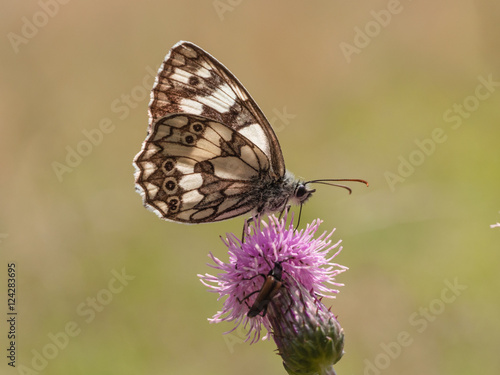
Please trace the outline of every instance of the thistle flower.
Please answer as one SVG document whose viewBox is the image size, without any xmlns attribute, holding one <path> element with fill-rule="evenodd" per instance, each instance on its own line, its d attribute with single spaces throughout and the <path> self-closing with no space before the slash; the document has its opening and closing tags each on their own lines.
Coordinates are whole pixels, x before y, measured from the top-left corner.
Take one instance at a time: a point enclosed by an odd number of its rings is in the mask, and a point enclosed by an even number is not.
<svg viewBox="0 0 500 375">
<path fill-rule="evenodd" d="M 333 366 L 343 356 L 344 336 L 343 330 L 332 312 L 323 305 L 316 297 L 296 283 L 293 287 L 282 290 L 279 296 L 275 298 L 269 308 L 268 316 L 273 328 L 273 337 L 286 370 L 291 375 L 336 375 Z"/>
<path fill-rule="evenodd" d="M 290 374 L 312 374 L 316 373 L 333 374 L 334 372 L 323 371 L 339 360 L 343 352 L 343 333 L 334 315 L 319 301 L 321 297 L 333 298 L 338 291 L 336 287 L 344 285 L 334 281 L 336 276 L 348 268 L 331 262 L 341 250 L 340 241 L 332 244 L 331 237 L 334 231 L 314 237 L 322 221 L 318 218 L 301 230 L 294 230 L 293 217 L 288 225 L 286 215 L 282 220 L 270 215 L 268 223 L 257 218 L 245 230 L 245 239 L 243 243 L 235 234 L 227 234 L 224 243 L 228 248 L 229 262 L 225 263 L 212 254 L 209 255 L 215 264 L 210 266 L 220 271 L 216 276 L 208 274 L 200 275 L 201 282 L 219 295 L 219 299 L 226 297 L 222 310 L 214 315 L 210 322 L 235 321 L 235 327 L 227 333 L 232 332 L 242 323 L 249 328 L 245 341 L 255 342 L 260 338 L 262 325 L 267 331 L 266 338 L 272 335 L 284 360 L 284 366 Z M 333 255 L 327 256 L 331 249 L 338 249 Z"/>
</svg>

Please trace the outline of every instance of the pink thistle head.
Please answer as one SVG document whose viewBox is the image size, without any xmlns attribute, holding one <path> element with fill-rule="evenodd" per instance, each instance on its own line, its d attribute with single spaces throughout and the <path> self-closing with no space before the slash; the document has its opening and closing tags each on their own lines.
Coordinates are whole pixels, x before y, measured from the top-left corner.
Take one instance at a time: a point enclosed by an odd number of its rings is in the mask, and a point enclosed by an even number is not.
<svg viewBox="0 0 500 375">
<path fill-rule="evenodd" d="M 243 243 L 234 233 L 227 234 L 224 243 L 228 248 L 230 262 L 224 263 L 212 254 L 210 256 L 215 264 L 210 266 L 220 271 L 216 276 L 208 274 L 200 275 L 201 282 L 214 292 L 219 293 L 219 298 L 226 297 L 222 310 L 216 313 L 210 321 L 214 323 L 225 321 L 235 321 L 235 329 L 242 323 L 249 328 L 246 341 L 256 342 L 261 337 L 261 326 L 263 325 L 269 333 L 273 332 L 273 325 L 266 313 L 268 304 L 273 302 L 286 289 L 288 298 L 295 303 L 302 303 L 299 297 L 306 290 L 316 301 L 318 296 L 332 298 L 339 292 L 334 288 L 343 285 L 336 282 L 334 277 L 348 268 L 332 262 L 333 258 L 341 251 L 340 241 L 332 244 L 331 237 L 334 230 L 328 234 L 324 232 L 316 238 L 314 237 L 322 221 L 318 218 L 301 230 L 293 230 L 293 217 L 288 225 L 286 216 L 281 220 L 272 215 L 267 222 L 256 218 L 245 230 L 245 239 Z M 266 282 L 271 284 L 273 277 L 276 282 L 274 294 L 271 293 L 261 306 L 256 306 L 262 293 L 259 293 Z M 298 285 L 302 292 L 298 294 L 294 292 Z M 332 249 L 338 250 L 332 255 L 327 255 Z M 271 281 L 267 281 L 270 275 Z"/>
</svg>

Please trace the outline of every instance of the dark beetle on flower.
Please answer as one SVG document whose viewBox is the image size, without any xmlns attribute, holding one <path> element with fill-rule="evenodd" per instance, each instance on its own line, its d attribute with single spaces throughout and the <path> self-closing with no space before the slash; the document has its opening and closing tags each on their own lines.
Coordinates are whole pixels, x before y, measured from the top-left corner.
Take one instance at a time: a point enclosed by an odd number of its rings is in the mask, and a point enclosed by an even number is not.
<svg viewBox="0 0 500 375">
<path fill-rule="evenodd" d="M 282 278 L 283 269 L 280 262 L 276 262 L 274 267 L 269 272 L 267 276 L 261 275 L 256 275 L 265 277 L 264 283 L 261 289 L 257 291 L 251 293 L 244 298 L 245 299 L 249 298 L 252 294 L 258 293 L 258 294 L 247 315 L 249 317 L 254 317 L 258 315 L 262 312 L 262 316 L 266 315 L 268 305 L 272 299 L 278 292 L 283 285 Z"/>
</svg>

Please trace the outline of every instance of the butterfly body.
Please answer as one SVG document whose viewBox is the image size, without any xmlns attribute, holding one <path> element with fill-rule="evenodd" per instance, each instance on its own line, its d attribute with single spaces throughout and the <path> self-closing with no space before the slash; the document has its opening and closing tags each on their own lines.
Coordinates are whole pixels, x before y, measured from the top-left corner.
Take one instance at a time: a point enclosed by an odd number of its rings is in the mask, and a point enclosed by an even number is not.
<svg viewBox="0 0 500 375">
<path fill-rule="evenodd" d="M 187 223 L 205 223 L 219 221 L 248 213 L 257 214 L 281 211 L 290 203 L 303 204 L 314 191 L 305 183 L 296 179 L 286 169 L 279 142 L 271 126 L 260 109 L 247 91 L 230 71 L 201 48 L 189 42 L 180 42 L 173 46 L 159 70 L 150 96 L 148 133 L 141 150 L 134 159 L 136 190 L 141 194 L 145 206 L 165 220 Z"/>
</svg>

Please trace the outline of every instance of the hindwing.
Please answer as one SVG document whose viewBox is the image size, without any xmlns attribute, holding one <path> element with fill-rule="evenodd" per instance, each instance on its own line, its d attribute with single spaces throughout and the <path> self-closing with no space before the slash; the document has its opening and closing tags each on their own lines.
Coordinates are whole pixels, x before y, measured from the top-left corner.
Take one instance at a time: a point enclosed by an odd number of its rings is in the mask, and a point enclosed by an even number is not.
<svg viewBox="0 0 500 375">
<path fill-rule="evenodd" d="M 134 159 L 136 186 L 144 201 L 145 206 L 163 219 L 188 223 L 198 223 L 219 221 L 243 214 L 255 209 L 259 202 L 253 189 L 257 181 L 266 180 L 269 176 L 270 165 L 268 157 L 253 143 L 233 129 L 219 122 L 200 116 L 185 114 L 173 114 L 161 118 L 155 122 L 139 153 Z"/>
<path fill-rule="evenodd" d="M 151 99 L 149 107 L 149 131 L 151 132 L 157 121 L 168 114 L 183 113 L 202 116 L 213 120 L 243 135 L 266 154 L 270 162 L 270 174 L 281 178 L 285 173 L 285 164 L 277 138 L 271 126 L 258 106 L 247 91 L 232 73 L 213 57 L 199 47 L 189 42 L 181 41 L 170 50 L 159 70 L 151 95 Z"/>
</svg>

